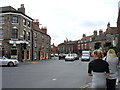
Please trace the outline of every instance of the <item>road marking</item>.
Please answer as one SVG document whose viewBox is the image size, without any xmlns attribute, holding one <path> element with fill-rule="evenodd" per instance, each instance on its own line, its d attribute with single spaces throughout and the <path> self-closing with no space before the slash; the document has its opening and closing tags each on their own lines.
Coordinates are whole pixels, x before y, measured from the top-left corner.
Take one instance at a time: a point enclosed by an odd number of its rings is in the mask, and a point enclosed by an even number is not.
<svg viewBox="0 0 120 90">
<path fill-rule="evenodd" d="M 57 79 L 55 78 L 51 79 L 54 81 Z"/>
<path fill-rule="evenodd" d="M 92 83 L 88 83 L 80 87 L 80 90 L 82 90 L 86 88 L 90 88 Z"/>
</svg>

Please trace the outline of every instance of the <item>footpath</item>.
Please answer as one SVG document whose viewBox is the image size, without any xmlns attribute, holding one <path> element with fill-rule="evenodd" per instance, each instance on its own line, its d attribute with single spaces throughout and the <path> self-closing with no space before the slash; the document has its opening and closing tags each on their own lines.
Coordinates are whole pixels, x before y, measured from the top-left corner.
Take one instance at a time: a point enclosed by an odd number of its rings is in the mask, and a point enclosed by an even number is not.
<svg viewBox="0 0 120 90">
<path fill-rule="evenodd" d="M 80 87 L 80 90 L 88 90 L 88 88 L 91 88 L 92 84 L 93 83 L 88 83 Z M 120 82 L 116 83 L 116 86 L 117 90 L 120 90 Z"/>
</svg>

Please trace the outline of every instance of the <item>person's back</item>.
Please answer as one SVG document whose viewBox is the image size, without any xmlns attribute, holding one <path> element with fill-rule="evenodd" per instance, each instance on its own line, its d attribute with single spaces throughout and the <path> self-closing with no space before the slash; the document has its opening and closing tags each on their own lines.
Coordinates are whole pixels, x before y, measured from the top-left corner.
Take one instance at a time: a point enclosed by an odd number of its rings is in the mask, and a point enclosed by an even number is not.
<svg viewBox="0 0 120 90">
<path fill-rule="evenodd" d="M 119 61 L 114 49 L 110 49 L 109 51 L 108 49 L 106 60 L 107 61 L 109 65 L 110 75 L 106 77 L 107 79 L 107 90 L 115 90 L 116 86 L 116 81 L 118 77 L 118 67 Z"/>
<path fill-rule="evenodd" d="M 106 87 L 106 75 L 109 75 L 109 64 L 105 61 L 101 59 L 103 56 L 103 54 L 101 50 L 95 50 L 95 52 L 94 50 L 92 54 L 94 58 L 94 60 L 90 62 L 89 61 L 88 68 L 88 75 L 91 76 L 92 76 L 92 88 L 98 89 L 99 88 L 105 89 Z"/>
<path fill-rule="evenodd" d="M 118 57 L 112 57 L 108 56 L 106 60 L 109 64 L 110 73 L 114 73 L 118 71 Z"/>
</svg>

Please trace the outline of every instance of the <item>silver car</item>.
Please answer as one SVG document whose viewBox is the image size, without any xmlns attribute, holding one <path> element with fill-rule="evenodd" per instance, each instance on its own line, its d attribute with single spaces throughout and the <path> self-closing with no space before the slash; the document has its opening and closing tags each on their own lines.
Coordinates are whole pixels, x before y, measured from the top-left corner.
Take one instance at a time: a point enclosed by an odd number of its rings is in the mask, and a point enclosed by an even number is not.
<svg viewBox="0 0 120 90">
<path fill-rule="evenodd" d="M 65 58 L 65 61 L 74 61 L 75 59 L 75 58 L 74 54 L 67 54 Z"/>
<path fill-rule="evenodd" d="M 81 58 L 81 61 L 90 61 L 90 55 L 86 54 L 83 54 Z"/>
<path fill-rule="evenodd" d="M 0 57 L 0 65 L 6 65 L 11 66 L 9 67 L 15 66 L 19 64 L 19 61 L 16 59 L 9 59 L 3 56 L 4 57 Z"/>
</svg>

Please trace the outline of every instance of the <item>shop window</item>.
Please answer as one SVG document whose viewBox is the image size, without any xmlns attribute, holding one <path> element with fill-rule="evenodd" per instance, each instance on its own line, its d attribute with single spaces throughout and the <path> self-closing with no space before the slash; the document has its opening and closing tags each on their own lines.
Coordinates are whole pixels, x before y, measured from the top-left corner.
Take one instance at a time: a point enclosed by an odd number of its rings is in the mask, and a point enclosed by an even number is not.
<svg viewBox="0 0 120 90">
<path fill-rule="evenodd" d="M 11 55 L 17 55 L 17 50 L 11 50 Z"/>
</svg>

